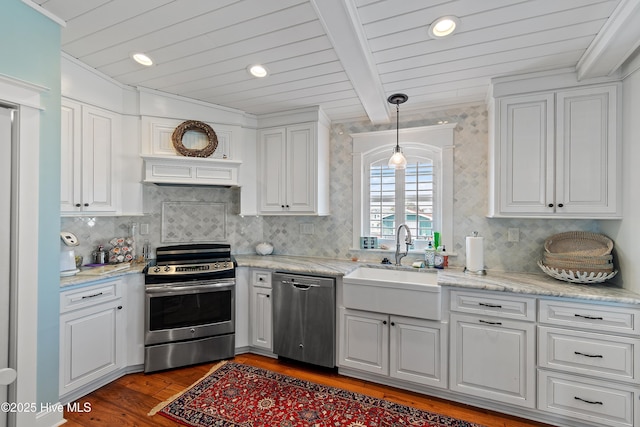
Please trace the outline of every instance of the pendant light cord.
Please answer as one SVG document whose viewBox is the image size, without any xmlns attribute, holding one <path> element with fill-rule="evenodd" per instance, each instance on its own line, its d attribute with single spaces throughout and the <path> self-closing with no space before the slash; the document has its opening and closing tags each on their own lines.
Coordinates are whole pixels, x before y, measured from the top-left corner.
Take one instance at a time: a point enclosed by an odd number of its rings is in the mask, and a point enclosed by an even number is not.
<svg viewBox="0 0 640 427">
<path fill-rule="evenodd" d="M 397 139 L 396 152 L 400 151 L 399 150 L 399 105 L 400 104 L 396 103 L 396 108 L 397 112 L 396 116 L 397 120 L 396 131 L 397 129 Z"/>
</svg>

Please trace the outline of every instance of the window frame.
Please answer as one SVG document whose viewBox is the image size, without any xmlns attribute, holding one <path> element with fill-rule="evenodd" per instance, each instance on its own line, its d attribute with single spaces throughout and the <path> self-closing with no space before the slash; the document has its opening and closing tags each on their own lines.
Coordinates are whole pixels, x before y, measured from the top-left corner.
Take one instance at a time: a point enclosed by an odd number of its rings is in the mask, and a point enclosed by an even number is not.
<svg viewBox="0 0 640 427">
<path fill-rule="evenodd" d="M 456 123 L 400 129 L 399 134 L 401 148 L 407 157 L 427 157 L 433 161 L 435 194 L 434 205 L 434 230 L 441 232 L 443 244 L 452 252 L 453 248 L 453 152 L 454 146 L 453 142 Z M 384 157 L 390 157 L 393 148 L 396 144 L 396 130 L 389 130 L 359 133 L 351 134 L 353 151 L 353 231 L 352 250 L 360 250 L 360 238 L 369 229 L 364 220 L 364 214 L 369 198 L 368 176 L 369 170 L 368 166 L 371 162 Z M 383 243 L 387 245 L 390 250 L 395 250 L 395 241 L 392 247 L 386 239 Z M 413 249 L 417 251 L 424 249 L 420 244 Z"/>
</svg>

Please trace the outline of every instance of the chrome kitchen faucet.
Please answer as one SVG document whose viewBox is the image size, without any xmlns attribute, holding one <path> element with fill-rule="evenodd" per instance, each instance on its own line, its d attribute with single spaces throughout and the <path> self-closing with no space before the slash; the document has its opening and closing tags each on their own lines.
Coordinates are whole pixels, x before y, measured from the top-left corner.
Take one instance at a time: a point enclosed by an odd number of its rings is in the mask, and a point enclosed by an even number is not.
<svg viewBox="0 0 640 427">
<path fill-rule="evenodd" d="M 409 250 L 409 246 L 413 244 L 411 233 L 409 227 L 405 224 L 401 224 L 398 228 L 396 232 L 396 240 L 395 263 L 396 267 L 401 265 L 401 259 L 407 255 Z M 406 248 L 405 252 L 403 253 L 400 252 L 400 232 L 403 227 L 405 228 L 406 232 L 405 240 Z"/>
</svg>

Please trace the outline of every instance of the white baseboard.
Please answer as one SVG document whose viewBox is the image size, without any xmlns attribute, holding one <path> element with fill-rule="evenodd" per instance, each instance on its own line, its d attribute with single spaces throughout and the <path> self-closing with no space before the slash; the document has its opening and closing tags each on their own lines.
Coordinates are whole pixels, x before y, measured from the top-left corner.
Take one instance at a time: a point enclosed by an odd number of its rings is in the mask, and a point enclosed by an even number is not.
<svg viewBox="0 0 640 427">
<path fill-rule="evenodd" d="M 39 412 L 36 416 L 36 427 L 54 427 L 59 426 L 67 422 L 63 417 L 64 415 L 62 410 L 63 406 L 61 403 L 58 402 L 50 405 L 50 407 L 53 410 Z"/>
</svg>

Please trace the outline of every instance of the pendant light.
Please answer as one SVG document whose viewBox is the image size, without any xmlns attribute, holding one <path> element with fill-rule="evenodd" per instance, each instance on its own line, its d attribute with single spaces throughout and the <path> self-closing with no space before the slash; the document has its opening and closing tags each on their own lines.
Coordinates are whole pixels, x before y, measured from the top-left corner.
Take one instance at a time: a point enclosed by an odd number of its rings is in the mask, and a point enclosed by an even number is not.
<svg viewBox="0 0 640 427">
<path fill-rule="evenodd" d="M 399 145 L 399 104 L 406 102 L 408 99 L 408 95 L 399 93 L 398 94 L 394 94 L 388 97 L 387 101 L 391 104 L 396 104 L 396 113 L 397 121 L 396 125 L 397 131 L 397 142 L 392 155 L 388 162 L 388 166 L 397 169 L 405 169 L 406 167 L 407 161 L 403 154 L 401 149 Z"/>
</svg>

